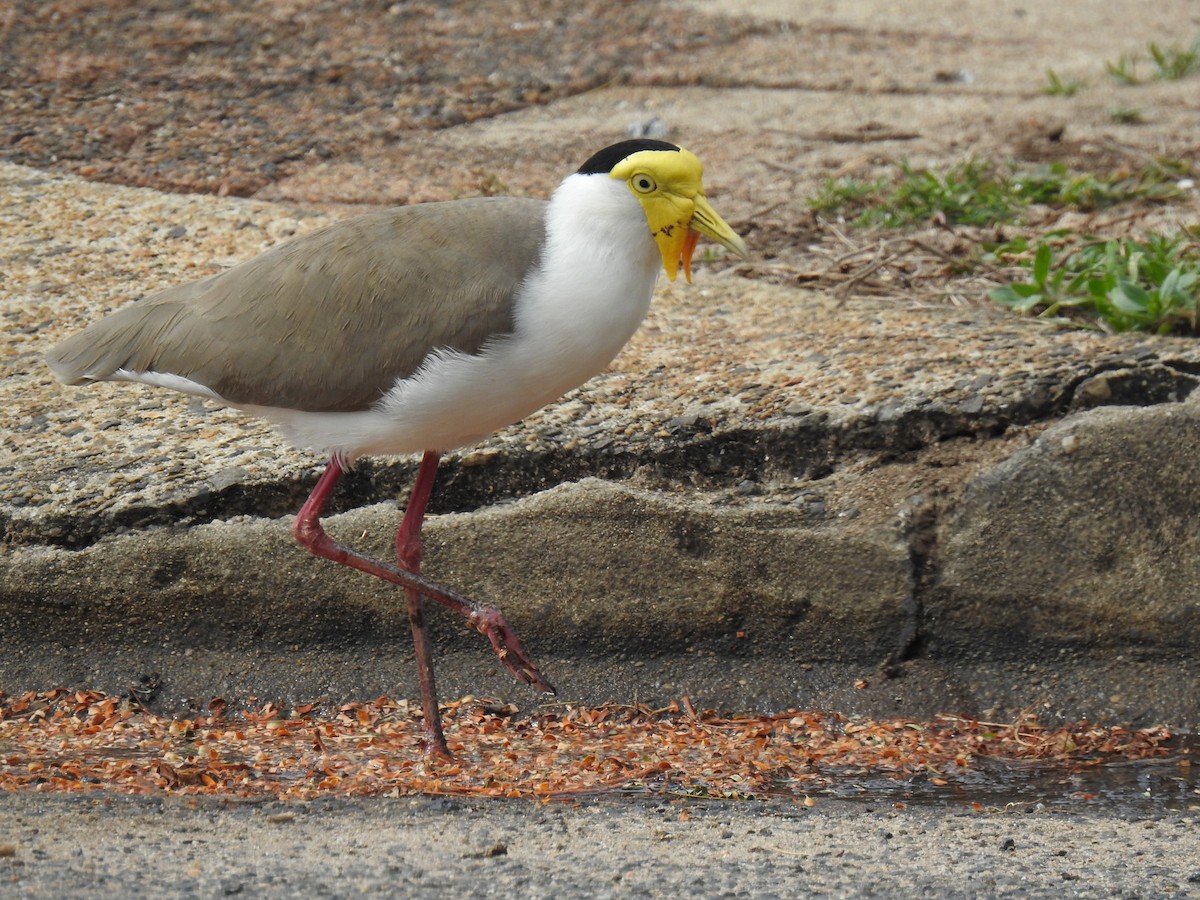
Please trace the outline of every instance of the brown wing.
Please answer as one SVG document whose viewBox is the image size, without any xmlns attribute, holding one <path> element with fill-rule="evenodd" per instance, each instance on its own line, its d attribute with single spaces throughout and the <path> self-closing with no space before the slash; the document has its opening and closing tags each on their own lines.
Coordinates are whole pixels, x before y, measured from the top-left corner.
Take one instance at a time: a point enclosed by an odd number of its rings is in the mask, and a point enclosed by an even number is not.
<svg viewBox="0 0 1200 900">
<path fill-rule="evenodd" d="M 217 275 L 162 291 L 108 316 L 50 350 L 46 362 L 66 383 L 105 380 L 118 370 L 175 374 L 207 386 L 229 402 L 315 411 L 346 411 L 366 408 L 401 378 L 412 374 L 431 350 L 443 347 L 474 354 L 491 337 L 513 330 L 512 299 L 527 271 L 536 263 L 544 235 L 544 202 L 514 198 L 487 198 L 403 207 L 350 219 L 284 244 Z"/>
</svg>

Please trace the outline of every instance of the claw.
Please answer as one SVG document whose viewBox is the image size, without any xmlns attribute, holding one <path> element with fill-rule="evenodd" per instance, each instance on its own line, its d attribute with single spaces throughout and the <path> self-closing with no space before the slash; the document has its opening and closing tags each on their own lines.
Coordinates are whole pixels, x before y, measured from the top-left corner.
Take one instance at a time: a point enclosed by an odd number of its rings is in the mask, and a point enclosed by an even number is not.
<svg viewBox="0 0 1200 900">
<path fill-rule="evenodd" d="M 545 693 L 556 693 L 554 687 L 542 678 L 539 668 L 526 653 L 518 637 L 499 610 L 490 606 L 483 606 L 475 610 L 467 619 L 468 625 L 487 637 L 497 657 L 517 680 L 528 684 Z"/>
</svg>

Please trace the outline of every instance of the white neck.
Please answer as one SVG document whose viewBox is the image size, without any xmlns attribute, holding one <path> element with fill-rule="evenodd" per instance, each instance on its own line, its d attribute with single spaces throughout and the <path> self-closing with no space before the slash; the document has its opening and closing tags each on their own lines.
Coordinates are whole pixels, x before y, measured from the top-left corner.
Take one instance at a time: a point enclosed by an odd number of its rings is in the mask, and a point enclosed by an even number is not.
<svg viewBox="0 0 1200 900">
<path fill-rule="evenodd" d="M 536 331 L 560 341 L 582 344 L 572 349 L 595 360 L 595 374 L 612 360 L 646 316 L 661 260 L 641 205 L 622 182 L 603 175 L 575 175 L 566 178 L 552 196 L 547 213 L 547 242 L 537 269 L 524 286 L 518 306 L 518 329 Z"/>
</svg>

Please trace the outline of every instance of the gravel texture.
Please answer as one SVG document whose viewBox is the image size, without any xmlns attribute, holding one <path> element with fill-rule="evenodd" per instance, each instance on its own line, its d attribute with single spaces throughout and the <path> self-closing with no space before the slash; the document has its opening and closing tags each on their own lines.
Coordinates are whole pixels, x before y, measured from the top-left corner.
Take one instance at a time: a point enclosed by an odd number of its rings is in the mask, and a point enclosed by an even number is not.
<svg viewBox="0 0 1200 900">
<path fill-rule="evenodd" d="M 469 2 L 241 2 L 192 3 L 164 0 L 131 4 L 118 0 L 61 3 L 16 3 L 0 21 L 0 43 L 10 64 L 0 71 L 0 157 L 38 167 L 63 169 L 94 178 L 182 192 L 198 191 L 245 195 L 326 159 L 351 157 L 404 143 L 413 131 L 446 128 L 582 92 L 626 77 L 652 56 L 664 61 L 736 39 L 748 27 L 717 18 L 664 16 L 661 3 L 489 2 L 484 10 Z"/>
<path fill-rule="evenodd" d="M 979 811 L 954 806 L 898 809 L 893 805 L 818 801 L 816 805 L 643 802 L 588 802 L 577 804 L 472 803 L 440 798 L 278 805 L 251 805 L 109 798 L 78 799 L 0 796 L 0 895 L 43 898 L 137 892 L 161 896 L 331 897 L 379 893 L 395 896 L 658 897 L 700 896 L 812 897 L 1200 897 L 1200 834 L 1191 815 L 1132 816 L 1123 821 L 1085 812 L 1061 813 L 1031 803 Z"/>
</svg>

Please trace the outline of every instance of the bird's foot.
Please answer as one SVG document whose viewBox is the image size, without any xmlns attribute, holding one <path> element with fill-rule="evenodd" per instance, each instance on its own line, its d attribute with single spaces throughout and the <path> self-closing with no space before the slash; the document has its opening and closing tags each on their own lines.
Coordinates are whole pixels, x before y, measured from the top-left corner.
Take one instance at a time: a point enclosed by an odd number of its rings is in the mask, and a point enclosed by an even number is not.
<svg viewBox="0 0 1200 900">
<path fill-rule="evenodd" d="M 508 624 L 500 610 L 490 605 L 485 605 L 477 608 L 468 615 L 467 622 L 468 626 L 480 632 L 488 638 L 497 656 L 517 680 L 525 682 L 545 693 L 556 693 L 555 688 L 543 678 L 538 667 L 527 654 L 514 630 Z"/>
</svg>

